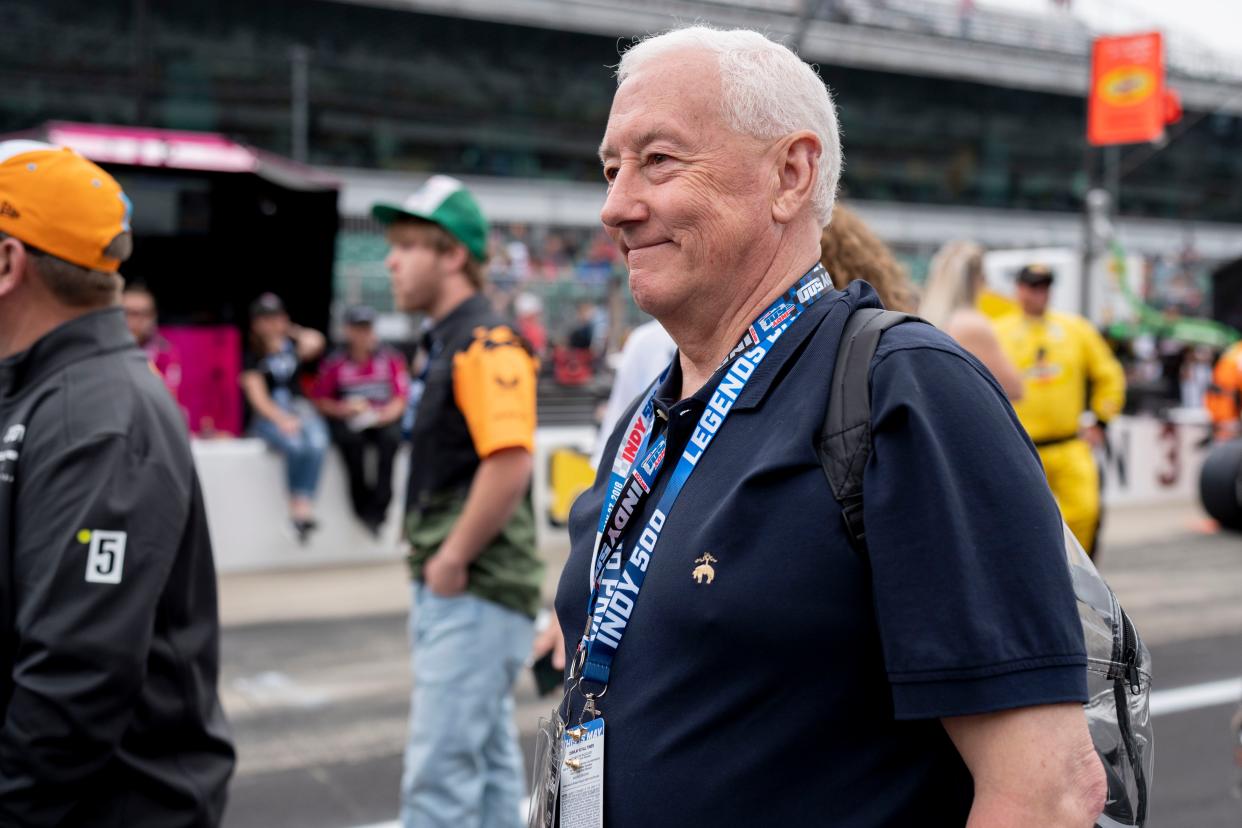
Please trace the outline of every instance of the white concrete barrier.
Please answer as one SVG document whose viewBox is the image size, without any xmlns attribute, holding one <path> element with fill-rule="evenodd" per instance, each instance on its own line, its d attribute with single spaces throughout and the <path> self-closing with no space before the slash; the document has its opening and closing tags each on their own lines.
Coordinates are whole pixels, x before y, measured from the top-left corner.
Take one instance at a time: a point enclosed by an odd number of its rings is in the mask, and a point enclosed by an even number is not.
<svg viewBox="0 0 1242 828">
<path fill-rule="evenodd" d="M 217 569 L 222 572 L 341 565 L 399 559 L 403 552 L 399 529 L 408 465 L 407 450 L 399 452 L 394 473 L 394 501 L 381 539 L 373 539 L 355 519 L 350 508 L 344 466 L 335 447 L 328 452 L 316 506 L 321 527 L 306 547 L 299 546 L 288 527 L 283 460 L 256 439 L 194 441 L 193 449 L 203 487 L 215 551 Z M 1198 474 L 1207 450 L 1199 445 L 1208 428 L 1200 412 L 1174 412 L 1167 421 L 1149 417 L 1118 417 L 1109 427 L 1110 456 L 1102 458 L 1106 505 L 1117 506 L 1196 501 Z M 564 550 L 569 545 L 565 526 L 552 522 L 553 503 L 569 499 L 563 483 L 558 495 L 551 473 L 552 457 L 562 448 L 589 455 L 597 432 L 592 426 L 540 428 L 537 432 L 533 484 L 533 503 L 541 551 Z"/>
<path fill-rule="evenodd" d="M 1179 409 L 1171 411 L 1166 419 L 1144 416 L 1121 416 L 1111 422 L 1107 431 L 1110 453 L 1099 456 L 1104 472 L 1104 503 L 1109 506 L 1118 506 L 1197 501 L 1199 473 L 1208 449 L 1201 443 L 1210 430 L 1206 413 L 1200 409 Z"/>
<path fill-rule="evenodd" d="M 317 497 L 317 516 L 320 526 L 306 546 L 299 546 L 289 526 L 283 459 L 257 439 L 194 440 L 193 451 L 204 493 L 218 572 L 230 572 L 341 565 L 399 559 L 404 553 L 399 527 L 408 470 L 408 450 L 403 446 L 394 467 L 394 498 L 381 539 L 372 538 L 354 517 L 350 506 L 344 465 L 335 446 L 328 451 Z M 563 448 L 589 454 L 596 436 L 594 427 L 546 427 L 537 431 L 533 479 L 533 502 L 540 548 L 562 550 L 568 547 L 567 528 L 550 520 L 554 496 L 551 470 L 552 454 Z"/>
<path fill-rule="evenodd" d="M 350 505 L 344 464 L 334 446 L 326 458 L 317 499 L 317 516 L 320 526 L 306 546 L 298 545 L 289 523 L 283 458 L 267 449 L 262 440 L 250 439 L 196 440 L 192 445 L 208 514 L 217 570 L 224 572 L 308 567 L 391 560 L 400 558 L 398 516 L 403 500 L 407 466 L 404 449 L 397 457 L 395 495 L 381 539 L 375 540 L 354 517 Z"/>
</svg>

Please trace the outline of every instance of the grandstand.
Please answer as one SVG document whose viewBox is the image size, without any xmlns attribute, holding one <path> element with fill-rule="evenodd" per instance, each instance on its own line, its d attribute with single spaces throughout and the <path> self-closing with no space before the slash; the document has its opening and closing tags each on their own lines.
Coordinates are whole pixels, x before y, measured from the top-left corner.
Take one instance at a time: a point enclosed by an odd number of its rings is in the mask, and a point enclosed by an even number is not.
<svg viewBox="0 0 1242 828">
<path fill-rule="evenodd" d="M 560 233 L 595 226 L 603 194 L 595 153 L 614 87 L 608 68 L 629 39 L 685 20 L 760 28 L 799 46 L 838 96 L 846 150 L 843 195 L 895 245 L 917 276 L 932 248 L 948 236 L 970 236 L 992 246 L 1077 246 L 1085 191 L 1084 104 L 1091 28 L 1067 12 L 1028 15 L 926 0 L 276 0 L 260 4 L 230 0 L 210 4 L 96 3 L 89 0 L 8 0 L 0 10 L 0 23 L 11 36 L 0 60 L 0 133 L 60 119 L 217 131 L 276 153 L 294 152 L 294 67 L 306 61 L 307 159 L 343 182 L 340 210 L 346 222 L 338 246 L 338 291 L 379 300 L 378 242 L 364 218 L 370 201 L 407 193 L 433 170 L 466 177 L 496 221 Z M 1163 151 L 1129 147 L 1121 156 L 1120 225 L 1132 249 L 1150 255 L 1179 255 L 1209 263 L 1242 255 L 1242 93 L 1242 68 L 1175 32 L 1169 34 L 1170 76 L 1187 113 Z M 561 275 L 573 282 L 583 271 L 571 261 Z"/>
</svg>

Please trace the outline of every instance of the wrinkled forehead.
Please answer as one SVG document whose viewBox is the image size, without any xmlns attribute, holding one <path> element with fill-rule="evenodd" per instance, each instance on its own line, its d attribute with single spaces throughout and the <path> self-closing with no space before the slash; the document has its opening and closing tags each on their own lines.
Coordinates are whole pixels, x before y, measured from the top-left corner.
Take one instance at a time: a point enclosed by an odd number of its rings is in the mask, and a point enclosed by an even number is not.
<svg viewBox="0 0 1242 828">
<path fill-rule="evenodd" d="M 715 55 L 704 50 L 686 50 L 650 57 L 620 84 L 614 97 L 605 134 L 600 149 L 601 160 L 613 157 L 624 151 L 636 151 L 657 139 L 667 139 L 684 143 L 713 130 L 727 130 L 721 103 L 721 80 L 718 60 Z"/>
</svg>

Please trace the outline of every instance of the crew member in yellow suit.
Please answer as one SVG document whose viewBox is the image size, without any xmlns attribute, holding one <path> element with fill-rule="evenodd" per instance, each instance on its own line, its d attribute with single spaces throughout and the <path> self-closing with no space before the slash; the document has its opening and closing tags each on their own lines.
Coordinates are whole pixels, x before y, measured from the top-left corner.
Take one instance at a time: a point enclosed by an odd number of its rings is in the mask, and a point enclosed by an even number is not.
<svg viewBox="0 0 1242 828">
<path fill-rule="evenodd" d="M 1018 275 L 1015 294 L 1022 311 L 997 321 L 997 329 L 1003 350 L 1023 376 L 1023 395 L 1013 408 L 1038 449 L 1051 489 L 1068 526 L 1089 555 L 1094 553 L 1100 514 L 1099 472 L 1091 448 L 1103 444 L 1103 426 L 1121 411 L 1126 387 L 1122 368 L 1103 339 L 1088 320 L 1076 315 L 1047 310 L 1054 274 L 1048 267 L 1036 264 L 1024 267 Z M 1094 413 L 1095 423 L 1083 427 L 1085 411 Z"/>
</svg>

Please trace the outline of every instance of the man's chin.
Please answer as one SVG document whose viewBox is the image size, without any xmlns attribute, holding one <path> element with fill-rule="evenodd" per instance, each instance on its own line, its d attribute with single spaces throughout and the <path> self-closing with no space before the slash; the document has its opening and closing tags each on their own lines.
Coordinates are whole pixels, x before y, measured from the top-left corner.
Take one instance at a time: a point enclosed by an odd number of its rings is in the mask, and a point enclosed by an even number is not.
<svg viewBox="0 0 1242 828">
<path fill-rule="evenodd" d="M 628 283 L 631 294 L 636 304 L 643 312 L 651 314 L 652 312 L 649 307 L 654 292 L 653 288 L 659 277 L 655 274 L 640 268 L 636 269 L 631 268 L 628 273 Z"/>
<path fill-rule="evenodd" d="M 400 312 L 412 314 L 425 312 L 430 304 L 418 295 L 395 293 L 393 295 L 394 307 Z"/>
<path fill-rule="evenodd" d="M 682 302 L 671 288 L 671 278 L 665 275 L 641 270 L 631 270 L 629 280 L 631 293 L 638 308 L 645 313 L 658 319 L 676 310 Z"/>
</svg>

